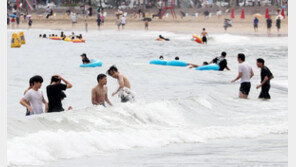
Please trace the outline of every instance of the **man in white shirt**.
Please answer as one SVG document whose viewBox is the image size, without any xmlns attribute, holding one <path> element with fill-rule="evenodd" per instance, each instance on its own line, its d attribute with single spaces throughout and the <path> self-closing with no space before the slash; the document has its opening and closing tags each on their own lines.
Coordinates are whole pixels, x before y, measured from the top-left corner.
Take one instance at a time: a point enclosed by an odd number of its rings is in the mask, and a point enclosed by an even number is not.
<svg viewBox="0 0 296 167">
<path fill-rule="evenodd" d="M 47 112 L 48 106 L 48 104 L 46 100 L 44 99 L 42 91 L 38 90 L 40 89 L 42 85 L 43 79 L 41 76 L 35 75 L 37 76 L 32 77 L 30 80 L 33 84 L 32 88 L 26 92 L 23 98 L 21 99 L 20 104 L 27 108 L 30 113 L 30 115 L 43 113 L 43 107 L 42 103 L 46 104 L 45 105 L 45 109 L 44 112 Z"/>
<path fill-rule="evenodd" d="M 230 82 L 234 82 L 238 80 L 239 79 L 241 79 L 240 83 L 241 83 L 240 87 L 239 98 L 247 98 L 250 90 L 251 86 L 250 80 L 254 75 L 253 71 L 250 65 L 246 62 L 245 61 L 245 55 L 241 53 L 239 53 L 238 56 L 238 61 L 239 63 L 238 68 L 238 72 L 239 72 L 237 77 L 233 80 Z"/>
</svg>

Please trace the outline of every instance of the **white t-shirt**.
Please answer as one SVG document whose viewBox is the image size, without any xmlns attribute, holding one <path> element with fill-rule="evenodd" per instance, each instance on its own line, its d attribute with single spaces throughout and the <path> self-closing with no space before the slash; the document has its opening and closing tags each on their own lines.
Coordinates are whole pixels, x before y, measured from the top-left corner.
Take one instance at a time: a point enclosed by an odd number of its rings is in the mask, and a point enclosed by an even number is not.
<svg viewBox="0 0 296 167">
<path fill-rule="evenodd" d="M 31 107 L 32 107 L 33 112 L 30 113 L 30 115 L 36 114 L 40 114 L 43 113 L 43 104 L 42 100 L 44 99 L 42 91 L 35 91 L 34 89 L 30 89 L 24 96 L 25 100 L 29 102 Z"/>
<path fill-rule="evenodd" d="M 123 17 L 121 19 L 121 24 L 126 24 L 126 19 L 127 18 Z"/>
<path fill-rule="evenodd" d="M 242 64 L 241 62 L 238 66 L 238 71 L 243 73 L 242 74 L 242 75 L 240 83 L 246 82 L 250 82 L 251 71 L 252 69 L 250 65 L 248 63 L 244 62 Z"/>
</svg>

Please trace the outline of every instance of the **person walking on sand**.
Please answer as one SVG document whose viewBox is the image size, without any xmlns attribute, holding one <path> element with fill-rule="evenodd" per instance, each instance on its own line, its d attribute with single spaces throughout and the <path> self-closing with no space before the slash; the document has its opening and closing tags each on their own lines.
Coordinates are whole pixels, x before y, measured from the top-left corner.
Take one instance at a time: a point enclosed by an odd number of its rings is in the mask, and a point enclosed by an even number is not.
<svg viewBox="0 0 296 167">
<path fill-rule="evenodd" d="M 64 93 L 63 91 L 72 87 L 72 84 L 59 75 L 55 75 L 51 77 L 51 84 L 46 87 L 48 100 L 48 112 L 59 112 L 64 111 L 64 108 L 62 106 L 62 100 L 65 95 L 62 94 Z M 65 84 L 61 83 L 61 81 L 65 82 Z"/>
<path fill-rule="evenodd" d="M 264 60 L 262 58 L 258 58 L 257 61 L 257 67 L 260 68 L 261 68 L 261 81 L 260 85 L 259 85 L 255 88 L 258 89 L 261 87 L 261 91 L 259 96 L 258 98 L 266 99 L 270 99 L 271 98 L 269 93 L 270 87 L 270 80 L 274 78 L 273 74 L 271 72 L 268 67 L 267 68 L 264 64 Z"/>
<path fill-rule="evenodd" d="M 75 13 L 72 13 L 71 17 L 72 23 L 72 27 L 74 27 L 74 24 L 78 23 L 77 22 L 77 17 Z"/>
<path fill-rule="evenodd" d="M 205 28 L 203 28 L 203 30 L 201 34 L 202 36 L 202 42 L 203 44 L 207 44 L 207 39 L 208 33 L 207 33 Z"/>
<path fill-rule="evenodd" d="M 101 20 L 102 22 L 101 17 L 99 13 L 96 21 L 97 21 L 98 30 L 100 30 L 101 22 Z"/>
<path fill-rule="evenodd" d="M 257 32 L 258 30 L 258 25 L 259 21 L 257 17 L 255 17 L 254 22 L 254 31 Z"/>
<path fill-rule="evenodd" d="M 145 30 L 148 30 L 149 22 L 147 19 L 144 24 L 145 24 Z"/>
<path fill-rule="evenodd" d="M 241 53 L 239 53 L 237 59 L 239 64 L 238 67 L 238 75 L 235 79 L 231 81 L 232 83 L 238 80 L 238 79 L 242 79 L 241 80 L 240 84 L 241 83 L 240 87 L 239 98 L 247 98 L 249 94 L 251 86 L 250 80 L 254 75 L 253 71 L 250 65 L 246 62 L 245 61 L 245 55 Z"/>
<path fill-rule="evenodd" d="M 27 91 L 24 96 L 20 101 L 20 104 L 27 108 L 28 109 L 30 114 L 28 115 L 41 114 L 48 111 L 48 104 L 46 100 L 44 99 L 42 91 L 38 90 L 41 88 L 43 82 L 43 78 L 41 76 L 37 75 L 32 77 L 30 82 L 32 82 L 33 83 L 32 88 Z M 45 106 L 45 107 L 44 111 L 43 111 L 43 107 L 42 102 Z"/>
<path fill-rule="evenodd" d="M 121 22 L 119 18 L 116 19 L 116 23 L 118 30 L 119 32 L 120 30 Z"/>
<path fill-rule="evenodd" d="M 104 74 L 99 74 L 97 77 L 97 81 L 98 83 L 92 90 L 91 100 L 93 105 L 101 105 L 105 106 L 105 102 L 107 102 L 111 107 L 112 105 L 112 104 L 108 98 L 108 90 L 106 85 L 107 83 L 107 76 Z"/>
<path fill-rule="evenodd" d="M 117 90 L 113 93 L 112 92 L 112 96 L 116 95 L 118 92 L 118 96 L 121 98 L 121 102 L 135 101 L 134 100 L 134 96 L 131 90 L 130 90 L 131 88 L 129 80 L 123 74 L 119 73 L 117 68 L 115 66 L 111 66 L 108 70 L 107 73 L 114 78 L 117 79 L 119 86 Z"/>
<path fill-rule="evenodd" d="M 121 17 L 121 21 L 122 29 L 123 31 L 125 24 L 126 26 L 126 19 L 124 15 Z"/>
<path fill-rule="evenodd" d="M 33 22 L 31 17 L 29 17 L 28 22 L 29 29 L 30 29 L 32 25 L 32 21 Z"/>
<path fill-rule="evenodd" d="M 266 21 L 267 25 L 267 31 L 268 35 L 271 33 L 272 21 L 271 17 L 270 15 Z"/>
<path fill-rule="evenodd" d="M 276 17 L 276 22 L 277 32 L 279 33 L 281 26 L 281 17 L 283 16 L 279 15 Z"/>
</svg>

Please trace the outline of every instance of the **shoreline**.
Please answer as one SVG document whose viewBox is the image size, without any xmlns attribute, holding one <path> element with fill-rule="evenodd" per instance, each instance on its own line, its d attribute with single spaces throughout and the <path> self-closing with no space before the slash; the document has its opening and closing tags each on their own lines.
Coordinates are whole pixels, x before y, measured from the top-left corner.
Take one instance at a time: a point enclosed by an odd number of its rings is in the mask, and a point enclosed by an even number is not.
<svg viewBox="0 0 296 167">
<path fill-rule="evenodd" d="M 169 17 L 162 20 L 156 19 L 149 23 L 149 31 L 166 31 L 176 33 L 186 33 L 199 34 L 202 30 L 202 28 L 206 28 L 206 30 L 209 34 L 223 34 L 225 33 L 237 35 L 264 36 L 270 36 L 272 37 L 277 36 L 281 36 L 288 37 L 288 17 L 282 20 L 280 32 L 279 34 L 275 26 L 275 21 L 273 18 L 273 22 L 270 35 L 267 34 L 265 19 L 261 18 L 259 22 L 258 32 L 255 32 L 253 28 L 253 15 L 247 15 L 245 19 L 237 18 L 233 19 L 233 26 L 228 28 L 226 32 L 223 27 L 223 17 L 219 18 L 215 16 L 207 19 L 203 17 L 187 17 L 183 19 L 179 18 L 175 20 Z M 85 31 L 85 23 L 83 18 L 78 18 L 76 24 L 72 27 L 71 19 L 66 16 L 62 15 L 58 15 L 50 19 L 40 18 L 39 19 L 37 15 L 33 15 L 33 24 L 30 29 L 38 29 L 61 30 L 73 31 L 77 30 L 81 31 Z M 127 23 L 123 31 L 126 30 L 144 30 L 144 22 L 138 18 L 134 18 L 130 16 L 131 17 L 127 17 Z M 117 30 L 116 21 L 115 17 L 110 16 L 106 18 L 104 25 L 103 23 L 100 31 L 109 30 Z M 87 19 L 88 25 L 88 30 L 97 30 L 99 32 L 95 17 L 91 17 Z M 12 28 L 12 25 L 6 27 L 9 29 L 29 29 L 27 23 L 22 23 L 22 20 L 21 23 L 18 27 Z"/>
</svg>

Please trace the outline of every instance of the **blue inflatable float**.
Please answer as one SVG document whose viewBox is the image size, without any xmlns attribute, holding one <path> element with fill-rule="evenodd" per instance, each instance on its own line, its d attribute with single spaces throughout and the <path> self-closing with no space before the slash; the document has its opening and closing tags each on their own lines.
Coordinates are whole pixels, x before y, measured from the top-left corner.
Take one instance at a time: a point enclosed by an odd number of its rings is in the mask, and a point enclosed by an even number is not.
<svg viewBox="0 0 296 167">
<path fill-rule="evenodd" d="M 208 64 L 210 65 L 201 66 L 196 68 L 196 70 L 202 70 L 200 71 L 207 70 L 214 70 L 218 71 L 220 67 L 218 66 L 220 65 L 214 64 Z"/>
<path fill-rule="evenodd" d="M 177 66 L 186 67 L 187 65 L 187 63 L 182 61 L 176 60 L 171 61 L 167 62 L 167 65 L 172 66 Z"/>
<path fill-rule="evenodd" d="M 100 60 L 91 60 L 91 63 L 85 64 L 81 64 L 80 67 L 101 67 L 102 65 L 102 61 Z"/>
<path fill-rule="evenodd" d="M 152 60 L 151 59 L 150 64 L 159 65 L 167 65 L 167 61 L 163 60 Z"/>
</svg>

